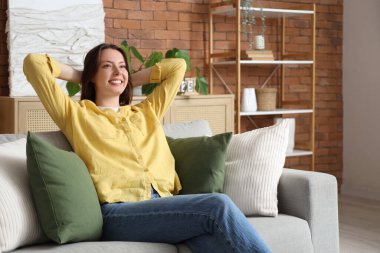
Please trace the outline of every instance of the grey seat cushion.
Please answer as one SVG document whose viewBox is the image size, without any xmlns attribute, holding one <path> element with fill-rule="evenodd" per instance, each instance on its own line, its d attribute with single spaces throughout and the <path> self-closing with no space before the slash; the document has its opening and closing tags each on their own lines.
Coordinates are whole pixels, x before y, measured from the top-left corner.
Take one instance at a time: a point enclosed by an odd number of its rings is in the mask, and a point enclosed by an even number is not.
<svg viewBox="0 0 380 253">
<path fill-rule="evenodd" d="M 313 253 L 313 248 L 310 230 L 308 224 L 305 220 L 292 216 L 280 214 L 276 217 L 249 217 L 248 220 L 262 237 L 272 251 L 274 253 Z"/>
<path fill-rule="evenodd" d="M 182 243 L 183 244 L 179 244 L 177 245 L 178 253 L 193 253 L 190 249 L 186 244 Z"/>
<path fill-rule="evenodd" d="M 159 243 L 128 242 L 122 242 L 116 241 L 110 242 L 106 242 L 83 242 L 63 245 L 51 244 L 46 244 L 33 246 L 25 248 L 18 249 L 11 252 L 16 253 L 123 253 L 123 252 L 127 253 L 131 252 L 136 253 L 155 253 L 159 252 L 172 253 L 177 253 L 177 249 L 174 245 Z"/>
<path fill-rule="evenodd" d="M 50 132 L 40 132 L 36 133 L 37 135 L 46 141 L 50 143 L 60 149 L 67 151 L 73 151 L 73 150 L 67 139 L 64 134 L 60 131 L 52 131 Z"/>
<path fill-rule="evenodd" d="M 307 222 L 301 219 L 283 214 L 279 214 L 276 218 L 270 217 L 249 217 L 248 220 L 255 228 L 274 253 L 313 253 L 310 231 Z M 172 253 L 177 253 L 178 246 L 178 252 L 191 253 L 187 246 L 183 244 L 175 246 L 167 244 L 157 243 L 125 242 L 82 242 L 80 243 L 69 244 L 59 246 L 55 244 L 50 244 L 38 245 L 14 251 L 12 253 L 89 253 L 99 253 L 103 252 L 112 253 L 130 252 L 137 253 L 155 253 L 159 252 Z"/>
</svg>

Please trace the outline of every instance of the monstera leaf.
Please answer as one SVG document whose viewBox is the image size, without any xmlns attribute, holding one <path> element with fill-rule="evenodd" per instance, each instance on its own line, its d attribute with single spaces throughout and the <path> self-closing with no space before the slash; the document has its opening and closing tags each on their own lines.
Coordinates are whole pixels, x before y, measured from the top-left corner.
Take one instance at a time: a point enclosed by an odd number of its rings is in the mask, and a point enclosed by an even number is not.
<svg viewBox="0 0 380 253">
<path fill-rule="evenodd" d="M 186 67 L 186 71 L 189 71 L 190 69 L 190 58 L 186 50 L 180 50 L 176 48 L 174 48 L 172 49 L 167 51 L 165 55 L 165 58 L 181 58 L 185 60 L 187 68 Z"/>
<path fill-rule="evenodd" d="M 66 90 L 68 91 L 68 95 L 71 97 L 77 94 L 81 89 L 80 84 L 71 82 L 67 82 L 66 85 Z"/>
<path fill-rule="evenodd" d="M 201 76 L 199 67 L 196 67 L 196 72 L 197 76 L 196 81 L 195 90 L 200 94 L 206 95 L 208 92 L 208 83 L 205 77 L 203 76 Z"/>
</svg>

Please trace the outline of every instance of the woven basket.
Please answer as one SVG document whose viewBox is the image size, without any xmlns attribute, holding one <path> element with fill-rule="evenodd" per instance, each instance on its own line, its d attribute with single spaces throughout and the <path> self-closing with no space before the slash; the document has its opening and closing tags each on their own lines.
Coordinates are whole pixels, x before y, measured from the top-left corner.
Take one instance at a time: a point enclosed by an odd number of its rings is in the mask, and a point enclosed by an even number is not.
<svg viewBox="0 0 380 253">
<path fill-rule="evenodd" d="M 276 101 L 277 89 L 275 88 L 258 88 L 260 89 L 256 89 L 257 105 L 259 111 L 266 111 L 275 110 L 276 108 Z"/>
</svg>

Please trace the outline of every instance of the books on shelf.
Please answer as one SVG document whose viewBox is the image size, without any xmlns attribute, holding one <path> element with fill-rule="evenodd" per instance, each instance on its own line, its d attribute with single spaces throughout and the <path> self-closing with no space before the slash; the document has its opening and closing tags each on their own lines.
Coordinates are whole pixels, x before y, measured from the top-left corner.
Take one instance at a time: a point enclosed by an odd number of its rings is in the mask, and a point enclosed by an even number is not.
<svg viewBox="0 0 380 253">
<path fill-rule="evenodd" d="M 242 52 L 242 57 L 251 60 L 255 60 L 272 61 L 274 60 L 274 56 L 272 51 L 270 50 L 247 50 Z"/>
</svg>

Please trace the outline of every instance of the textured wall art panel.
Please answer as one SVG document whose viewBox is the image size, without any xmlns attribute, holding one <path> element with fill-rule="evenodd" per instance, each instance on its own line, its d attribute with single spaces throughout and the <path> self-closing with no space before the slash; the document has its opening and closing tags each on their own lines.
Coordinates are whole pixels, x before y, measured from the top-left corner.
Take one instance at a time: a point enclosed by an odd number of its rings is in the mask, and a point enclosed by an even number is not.
<svg viewBox="0 0 380 253">
<path fill-rule="evenodd" d="M 102 0 L 33 0 L 8 0 L 8 20 L 7 24 L 9 59 L 9 74 L 10 96 L 36 96 L 32 87 L 27 81 L 23 73 L 22 66 L 24 57 L 29 53 L 47 53 L 62 62 L 70 65 L 78 69 L 82 69 L 83 61 L 85 54 L 93 47 L 105 41 L 104 24 L 104 12 Z M 63 80 L 57 80 L 62 88 L 66 84 Z"/>
</svg>

